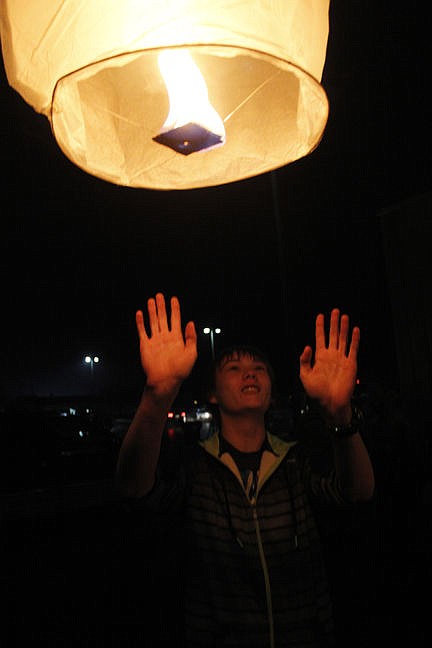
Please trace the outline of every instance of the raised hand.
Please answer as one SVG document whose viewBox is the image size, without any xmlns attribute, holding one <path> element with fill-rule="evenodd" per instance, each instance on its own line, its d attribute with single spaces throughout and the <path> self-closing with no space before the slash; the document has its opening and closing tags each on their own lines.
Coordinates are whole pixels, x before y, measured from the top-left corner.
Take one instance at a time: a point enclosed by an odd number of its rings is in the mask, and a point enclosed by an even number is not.
<svg viewBox="0 0 432 648">
<path fill-rule="evenodd" d="M 184 338 L 182 334 L 180 304 L 176 297 L 171 297 L 171 320 L 169 325 L 164 295 L 158 292 L 155 298 L 150 298 L 147 303 L 150 334 L 148 336 L 144 323 L 143 311 L 139 310 L 136 314 L 136 322 L 140 343 L 140 353 L 142 366 L 147 378 L 147 386 L 158 390 L 167 391 L 174 389 L 190 374 L 197 357 L 197 338 L 194 323 L 190 321 L 186 324 Z"/>
<path fill-rule="evenodd" d="M 324 324 L 324 315 L 319 314 L 316 319 L 316 345 L 314 362 L 312 362 L 313 352 L 311 346 L 306 346 L 300 357 L 300 378 L 308 396 L 318 401 L 328 418 L 342 423 L 349 419 L 351 412 L 350 402 L 354 390 L 357 372 L 357 358 L 360 336 L 360 331 L 358 327 L 353 328 L 351 342 L 349 342 L 349 316 L 344 314 L 340 317 L 339 309 L 333 309 L 331 313 L 329 336 L 327 345 Z"/>
</svg>

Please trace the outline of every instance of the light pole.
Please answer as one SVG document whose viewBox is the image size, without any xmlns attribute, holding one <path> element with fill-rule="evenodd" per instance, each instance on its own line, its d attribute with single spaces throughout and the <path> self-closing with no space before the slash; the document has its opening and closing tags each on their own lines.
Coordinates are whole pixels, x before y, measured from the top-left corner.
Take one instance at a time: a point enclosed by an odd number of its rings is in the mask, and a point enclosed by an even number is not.
<svg viewBox="0 0 432 648">
<path fill-rule="evenodd" d="M 94 373 L 94 365 L 99 363 L 101 361 L 100 360 L 99 356 L 94 356 L 86 355 L 84 358 L 84 363 L 90 365 L 90 370 L 92 379 L 93 379 Z"/>
<path fill-rule="evenodd" d="M 203 329 L 203 333 L 207 335 L 210 335 L 210 340 L 212 357 L 213 359 L 215 358 L 214 337 L 215 334 L 220 334 L 222 329 L 218 328 L 214 328 L 206 327 Z"/>
</svg>

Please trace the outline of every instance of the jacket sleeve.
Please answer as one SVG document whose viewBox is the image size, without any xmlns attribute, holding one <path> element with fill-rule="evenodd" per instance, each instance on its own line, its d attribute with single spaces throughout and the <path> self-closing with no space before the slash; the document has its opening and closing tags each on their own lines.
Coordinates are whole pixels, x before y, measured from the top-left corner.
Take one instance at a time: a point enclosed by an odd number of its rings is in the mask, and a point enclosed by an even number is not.
<svg viewBox="0 0 432 648">
<path fill-rule="evenodd" d="M 296 447 L 297 460 L 299 464 L 301 472 L 301 477 L 307 493 L 311 500 L 319 504 L 330 505 L 335 505 L 344 507 L 352 506 L 342 495 L 339 482 L 335 471 L 332 467 L 328 472 L 322 473 L 317 472 L 312 466 L 311 460 L 306 451 L 299 443 Z"/>
</svg>

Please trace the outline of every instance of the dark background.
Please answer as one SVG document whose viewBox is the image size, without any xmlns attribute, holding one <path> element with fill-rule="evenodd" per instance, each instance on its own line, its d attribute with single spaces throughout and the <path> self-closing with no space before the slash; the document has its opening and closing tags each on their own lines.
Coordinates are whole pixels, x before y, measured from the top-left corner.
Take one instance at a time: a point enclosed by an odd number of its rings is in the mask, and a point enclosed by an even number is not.
<svg viewBox="0 0 432 648">
<path fill-rule="evenodd" d="M 339 306 L 361 327 L 359 391 L 371 422 L 367 442 L 374 461 L 378 486 L 376 502 L 359 514 L 332 520 L 322 529 L 334 586 L 341 645 L 363 646 L 386 645 L 402 638 L 410 645 L 423 645 L 422 617 L 426 606 L 418 583 L 430 581 L 430 546 L 432 335 L 431 291 L 432 178 L 431 173 L 429 78 L 430 47 L 426 16 L 422 4 L 335 0 L 331 4 L 328 50 L 322 83 L 329 97 L 330 115 L 323 139 L 313 154 L 273 173 L 224 186 L 183 192 L 159 192 L 114 186 L 85 174 L 65 159 L 51 135 L 48 120 L 34 112 L 8 85 L 2 69 L 0 73 L 1 302 L 0 403 L 7 412 L 13 399 L 25 396 L 55 397 L 65 404 L 79 397 L 103 397 L 115 416 L 137 403 L 143 383 L 133 314 L 157 291 L 180 297 L 184 319 L 194 319 L 200 332 L 205 325 L 222 327 L 216 346 L 238 341 L 255 342 L 270 352 L 282 394 L 296 393 L 298 356 L 306 343 L 313 343 L 315 313 Z M 31 417 L 3 456 L 3 516 L 6 528 L 11 645 L 19 644 L 25 633 L 34 645 L 172 645 L 178 599 L 169 577 L 175 566 L 173 529 L 166 531 L 162 543 L 155 524 L 126 513 L 118 501 L 111 479 L 118 446 L 85 457 L 85 464 L 63 462 L 48 476 L 32 475 L 39 429 Z M 209 338 L 200 334 L 198 362 L 183 396 L 185 403 L 199 395 L 202 369 L 210 358 Z M 93 379 L 82 358 L 88 353 L 101 355 Z M 30 400 L 13 401 L 12 417 L 22 415 Z M 58 451 L 58 436 L 52 434 L 52 456 Z"/>
</svg>

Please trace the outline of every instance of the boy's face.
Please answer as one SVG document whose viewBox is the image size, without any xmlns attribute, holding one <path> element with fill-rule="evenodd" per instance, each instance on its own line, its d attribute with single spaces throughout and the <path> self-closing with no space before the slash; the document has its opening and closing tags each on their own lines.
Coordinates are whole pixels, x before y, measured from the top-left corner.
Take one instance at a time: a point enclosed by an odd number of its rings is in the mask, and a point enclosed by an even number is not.
<svg viewBox="0 0 432 648">
<path fill-rule="evenodd" d="M 218 405 L 221 411 L 233 414 L 249 413 L 253 411 L 264 415 L 270 406 L 272 387 L 270 375 L 266 363 L 249 355 L 234 354 L 223 359 L 215 374 L 215 389 L 210 401 Z"/>
</svg>

